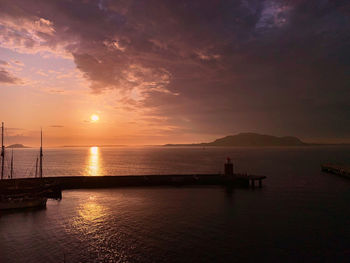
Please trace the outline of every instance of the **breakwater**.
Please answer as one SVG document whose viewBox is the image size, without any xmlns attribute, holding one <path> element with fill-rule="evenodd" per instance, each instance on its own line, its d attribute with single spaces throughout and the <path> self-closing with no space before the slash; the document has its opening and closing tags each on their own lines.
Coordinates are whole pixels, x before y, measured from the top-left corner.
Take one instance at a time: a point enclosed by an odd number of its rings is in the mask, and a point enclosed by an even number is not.
<svg viewBox="0 0 350 263">
<path fill-rule="evenodd" d="M 9 179 L 0 181 L 0 191 L 5 193 L 9 189 L 20 191 L 24 191 L 28 189 L 34 188 L 39 185 L 50 189 L 52 193 L 52 197 L 56 197 L 61 190 L 72 189 L 104 188 L 150 186 L 174 186 L 197 185 L 225 185 L 234 187 L 253 188 L 257 186 L 262 187 L 262 180 L 266 178 L 265 176 L 238 174 L 225 175 L 221 174 L 189 174 L 185 175 L 181 174 L 175 174 L 171 175 L 149 175 L 135 176 L 131 175 L 123 176 L 80 176 L 58 177 L 28 178 Z"/>
</svg>

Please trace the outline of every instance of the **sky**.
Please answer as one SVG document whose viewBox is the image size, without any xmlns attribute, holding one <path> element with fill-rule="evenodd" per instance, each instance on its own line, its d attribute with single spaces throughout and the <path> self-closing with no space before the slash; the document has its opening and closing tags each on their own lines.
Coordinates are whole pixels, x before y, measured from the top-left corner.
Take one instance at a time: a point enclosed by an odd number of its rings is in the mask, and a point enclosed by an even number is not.
<svg viewBox="0 0 350 263">
<path fill-rule="evenodd" d="M 279 136 L 293 135 L 309 142 L 350 142 L 350 2 L 331 0 L 210 0 L 114 0 L 0 0 L 0 119 L 6 124 L 6 143 L 20 143 L 37 146 L 41 127 L 44 134 L 44 144 L 48 146 L 113 144 L 130 145 L 207 142 L 223 136 L 245 132 L 254 132 Z"/>
</svg>

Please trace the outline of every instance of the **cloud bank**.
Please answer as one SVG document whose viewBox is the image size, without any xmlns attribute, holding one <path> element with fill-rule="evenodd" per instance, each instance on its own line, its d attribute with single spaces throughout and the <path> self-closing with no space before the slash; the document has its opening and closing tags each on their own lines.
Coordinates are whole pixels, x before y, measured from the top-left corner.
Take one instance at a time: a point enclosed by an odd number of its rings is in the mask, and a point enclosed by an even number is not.
<svg viewBox="0 0 350 263">
<path fill-rule="evenodd" d="M 118 103 L 131 110 L 142 110 L 144 117 L 151 125 L 173 127 L 174 131 L 201 134 L 225 134 L 243 131 L 257 131 L 279 135 L 294 134 L 303 137 L 350 137 L 350 92 L 349 88 L 350 50 L 350 5 L 348 1 L 306 0 L 289 1 L 283 0 L 188 1 L 152 0 L 147 1 L 69 0 L 37 1 L 2 0 L 0 4 L 0 41 L 2 46 L 22 52 L 52 52 L 60 56 L 71 57 L 90 84 L 93 93 L 102 93 L 107 90 L 116 90 L 119 95 Z M 0 73 L 0 81 L 10 83 L 17 80 L 3 69 Z"/>
</svg>

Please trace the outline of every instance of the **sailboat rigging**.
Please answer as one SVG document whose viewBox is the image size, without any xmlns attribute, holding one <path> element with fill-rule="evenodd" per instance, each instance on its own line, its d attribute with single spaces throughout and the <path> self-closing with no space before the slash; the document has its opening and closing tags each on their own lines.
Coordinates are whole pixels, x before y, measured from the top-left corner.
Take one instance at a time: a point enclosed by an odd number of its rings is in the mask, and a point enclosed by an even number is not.
<svg viewBox="0 0 350 263">
<path fill-rule="evenodd" d="M 17 186 L 16 179 L 12 180 L 5 180 L 9 182 L 14 182 L 14 187 L 9 184 L 11 186 L 3 188 L 0 194 L 0 210 L 5 209 L 32 208 L 31 207 L 46 207 L 47 198 L 45 195 L 47 191 L 44 186 L 43 186 L 37 180 L 35 184 L 20 188 Z M 1 149 L 1 180 L 5 179 L 4 174 L 5 155 L 4 136 L 4 124 L 2 121 L 1 132 L 2 130 L 1 141 L 2 142 Z M 41 131 L 40 138 L 39 169 L 39 177 L 42 178 L 43 176 L 43 171 L 42 167 L 43 161 L 42 136 L 42 128 Z M 14 161 L 13 148 L 12 151 L 10 166 L 10 173 L 8 177 L 9 179 L 13 179 L 14 165 Z M 37 177 L 38 167 L 38 157 L 36 160 L 36 170 L 35 177 Z"/>
<path fill-rule="evenodd" d="M 13 179 L 13 147 L 12 149 L 11 161 L 10 166 L 10 179 Z"/>
<path fill-rule="evenodd" d="M 42 145 L 42 130 L 41 128 L 41 132 L 40 143 L 41 141 L 40 148 L 40 166 L 39 168 L 40 178 L 44 177 L 43 176 L 42 161 L 43 156 Z"/>
<path fill-rule="evenodd" d="M 1 138 L 2 145 L 1 148 L 1 179 L 5 178 L 4 177 L 4 169 L 5 159 L 5 155 L 4 138 L 4 122 L 2 122 L 2 124 L 1 131 L 2 129 Z"/>
<path fill-rule="evenodd" d="M 38 156 L 36 159 L 35 172 L 35 179 L 37 177 L 38 173 Z"/>
</svg>

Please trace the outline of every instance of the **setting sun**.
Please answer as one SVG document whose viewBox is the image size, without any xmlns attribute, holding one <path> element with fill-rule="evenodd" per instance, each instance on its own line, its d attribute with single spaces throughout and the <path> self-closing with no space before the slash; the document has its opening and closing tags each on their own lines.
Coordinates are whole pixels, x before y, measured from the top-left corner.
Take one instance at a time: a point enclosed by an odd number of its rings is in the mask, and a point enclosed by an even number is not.
<svg viewBox="0 0 350 263">
<path fill-rule="evenodd" d="M 92 122 L 96 122 L 99 121 L 99 116 L 95 114 L 93 114 L 93 116 L 92 114 L 90 118 Z"/>
</svg>

